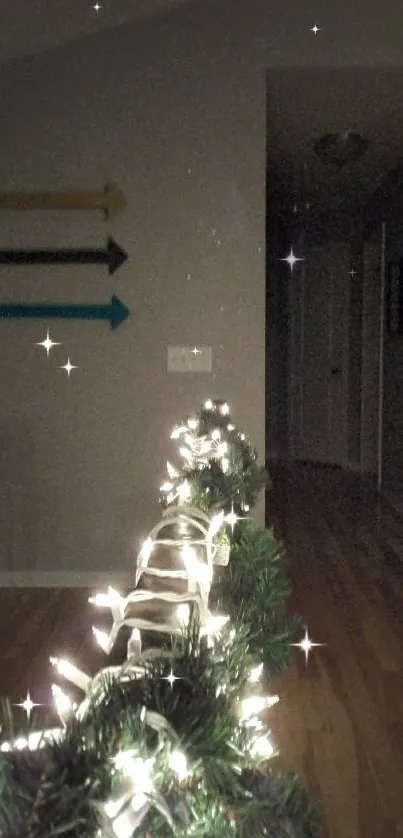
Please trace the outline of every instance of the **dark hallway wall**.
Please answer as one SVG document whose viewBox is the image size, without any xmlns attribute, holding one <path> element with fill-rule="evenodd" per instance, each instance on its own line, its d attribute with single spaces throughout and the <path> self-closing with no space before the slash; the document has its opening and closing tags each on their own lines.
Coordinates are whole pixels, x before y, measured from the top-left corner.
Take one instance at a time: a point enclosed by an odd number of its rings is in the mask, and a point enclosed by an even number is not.
<svg viewBox="0 0 403 838">
<path fill-rule="evenodd" d="M 391 334 L 386 331 L 385 336 L 384 363 L 384 415 L 383 438 L 383 473 L 384 485 L 399 491 L 403 491 L 403 334 Z M 403 214 L 388 221 L 387 225 L 386 266 L 392 262 L 403 260 Z"/>
<path fill-rule="evenodd" d="M 279 260 L 287 254 L 289 246 L 283 218 L 285 198 L 273 172 L 268 169 L 267 178 L 266 250 L 267 265 L 266 270 L 266 453 L 267 459 L 287 458 L 288 449 L 288 278 L 289 270 L 287 264 Z"/>
</svg>

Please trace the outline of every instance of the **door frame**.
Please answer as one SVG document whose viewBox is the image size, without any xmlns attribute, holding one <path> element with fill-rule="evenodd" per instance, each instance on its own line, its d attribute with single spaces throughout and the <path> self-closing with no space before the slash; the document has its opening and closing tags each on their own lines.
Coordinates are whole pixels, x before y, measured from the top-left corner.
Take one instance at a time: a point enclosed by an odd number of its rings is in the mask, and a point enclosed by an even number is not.
<svg viewBox="0 0 403 838">
<path fill-rule="evenodd" d="M 303 400 L 303 381 L 299 373 L 299 366 L 304 361 L 297 348 L 298 340 L 303 348 L 305 325 L 305 277 L 309 264 L 309 257 L 306 262 L 297 263 L 296 267 L 290 276 L 288 302 L 288 395 L 289 458 L 294 461 L 302 459 L 301 453 L 298 449 L 298 443 L 301 436 L 301 407 Z M 345 442 L 340 463 L 334 465 L 347 470 L 349 465 L 348 426 L 349 337 L 348 322 L 346 322 L 342 344 L 342 377 L 345 402 Z M 340 249 L 345 249 L 349 259 L 349 246 L 347 242 L 334 242 L 322 247 L 314 247 L 313 251 L 319 251 L 333 247 Z M 349 313 L 349 283 L 346 278 L 346 312 Z M 329 405 L 330 397 L 331 380 L 329 376 Z M 294 303 L 299 292 L 299 304 Z M 329 462 L 322 465 L 331 466 Z"/>
</svg>

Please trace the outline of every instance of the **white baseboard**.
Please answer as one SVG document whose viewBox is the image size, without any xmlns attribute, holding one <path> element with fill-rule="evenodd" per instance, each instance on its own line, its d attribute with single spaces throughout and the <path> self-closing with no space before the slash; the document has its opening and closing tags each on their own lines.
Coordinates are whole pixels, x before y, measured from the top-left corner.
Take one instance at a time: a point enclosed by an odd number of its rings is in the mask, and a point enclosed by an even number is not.
<svg viewBox="0 0 403 838">
<path fill-rule="evenodd" d="M 25 588 L 62 588 L 66 587 L 100 589 L 111 586 L 117 589 L 132 589 L 134 582 L 134 572 L 123 573 L 109 572 L 49 571 L 0 571 L 0 588 L 12 587 Z"/>
</svg>

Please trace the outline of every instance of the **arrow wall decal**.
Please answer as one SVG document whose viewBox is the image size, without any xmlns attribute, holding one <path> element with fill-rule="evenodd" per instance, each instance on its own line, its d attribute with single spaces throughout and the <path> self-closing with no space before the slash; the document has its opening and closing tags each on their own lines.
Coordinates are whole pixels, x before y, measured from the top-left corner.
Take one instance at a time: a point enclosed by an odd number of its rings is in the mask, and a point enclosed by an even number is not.
<svg viewBox="0 0 403 838">
<path fill-rule="evenodd" d="M 44 318 L 99 320 L 109 320 L 112 329 L 117 328 L 120 324 L 124 322 L 131 312 L 115 295 L 112 295 L 110 305 L 96 305 L 29 304 L 25 305 L 13 304 L 0 305 L 0 318 Z"/>
<path fill-rule="evenodd" d="M 106 185 L 104 192 L 96 193 L 79 192 L 75 193 L 0 193 L 0 209 L 35 210 L 73 210 L 102 209 L 108 219 L 115 217 L 125 206 L 126 202 L 123 193 L 113 185 Z"/>
<path fill-rule="evenodd" d="M 78 249 L 26 250 L 6 250 L 0 251 L 0 264 L 14 265 L 51 264 L 104 264 L 108 265 L 109 274 L 113 274 L 128 257 L 127 253 L 109 236 L 107 246 L 104 250 L 100 249 Z"/>
</svg>

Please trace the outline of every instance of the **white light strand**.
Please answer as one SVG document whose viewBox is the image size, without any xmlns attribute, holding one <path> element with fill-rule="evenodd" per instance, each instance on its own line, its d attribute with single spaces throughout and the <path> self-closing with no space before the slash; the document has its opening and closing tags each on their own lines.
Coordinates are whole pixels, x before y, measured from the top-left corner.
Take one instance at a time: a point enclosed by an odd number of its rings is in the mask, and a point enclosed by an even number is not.
<svg viewBox="0 0 403 838">
<path fill-rule="evenodd" d="M 64 691 L 57 685 L 53 684 L 51 688 L 56 710 L 60 720 L 65 726 L 73 713 L 73 704 L 70 699 Z"/>
<path fill-rule="evenodd" d="M 86 692 L 91 682 L 91 678 L 81 670 L 76 667 L 66 659 L 60 659 L 51 657 L 50 660 L 51 664 L 55 667 L 60 674 L 84 692 Z"/>
<path fill-rule="evenodd" d="M 153 530 L 140 551 L 136 573 L 136 588 L 144 572 L 159 576 L 187 579 L 188 593 L 156 592 L 138 589 L 123 597 L 113 588 L 90 599 L 96 606 L 110 608 L 113 623 L 110 634 L 93 627 L 94 638 L 107 654 L 111 651 L 121 628 L 125 626 L 131 629 L 126 660 L 121 666 L 105 667 L 92 678 L 65 659 L 50 658 L 52 663 L 60 674 L 85 693 L 85 698 L 76 706 L 57 684 L 51 687 L 59 719 L 65 726 L 73 711 L 78 719 L 83 719 L 92 703 L 101 701 L 111 677 L 125 683 L 144 675 L 147 658 L 169 656 L 168 650 L 152 649 L 142 651 L 141 630 L 175 633 L 182 633 L 192 616 L 192 609 L 196 610 L 201 636 L 207 636 L 209 646 L 230 617 L 210 614 L 208 600 L 213 577 L 213 565 L 217 550 L 214 540 L 225 522 L 233 527 L 238 519 L 233 510 L 226 515 L 223 511 L 210 517 L 197 508 L 180 506 L 165 510 L 163 521 Z M 115 768 L 124 774 L 111 799 L 98 806 L 103 838 L 130 838 L 140 825 L 151 806 L 155 806 L 173 828 L 172 816 L 165 802 L 156 789 L 152 760 L 142 760 L 134 751 L 116 755 Z M 209 462 L 205 457 L 220 459 L 223 470 L 229 467 L 228 442 L 221 440 L 221 428 L 214 429 L 210 437 L 193 438 L 188 430 L 197 431 L 198 419 L 189 419 L 186 425 L 173 429 L 172 438 L 184 438 L 183 454 L 188 463 Z M 258 714 L 278 701 L 278 696 L 248 696 L 240 704 L 240 722 L 254 730 L 250 752 L 265 759 L 275 753 Z M 166 742 L 168 738 L 175 747 L 170 754 L 169 765 L 182 783 L 189 771 L 185 755 L 180 751 L 178 738 L 166 719 L 161 715 L 143 708 L 141 718 Z M 174 606 L 171 623 L 161 624 L 131 615 L 129 606 L 157 601 Z M 156 545 L 179 547 L 183 561 L 183 571 L 149 567 L 148 562 Z M 28 735 L 1 745 L 2 751 L 27 747 L 34 748 L 64 736 L 64 727 Z M 184 521 L 200 532 L 200 539 L 155 539 L 162 527 Z M 161 489 L 182 503 L 190 498 L 190 487 L 186 480 L 175 486 L 181 475 L 168 461 L 167 466 L 170 480 Z M 229 406 L 208 400 L 204 406 L 205 411 L 218 412 L 223 416 L 229 415 Z M 264 668 L 261 664 L 250 670 L 249 683 L 257 683 Z M 205 561 L 200 561 L 197 551 L 201 552 Z M 235 429 L 229 424 L 228 431 Z"/>
<path fill-rule="evenodd" d="M 180 444 L 179 452 L 185 460 L 186 467 L 191 469 L 207 467 L 211 460 L 219 460 L 223 473 L 227 473 L 230 467 L 230 461 L 229 457 L 230 449 L 228 442 L 221 439 L 222 428 L 213 429 L 210 435 L 194 436 L 188 430 L 196 432 L 199 426 L 199 420 L 195 418 L 187 419 L 187 425 L 175 426 L 171 434 L 172 439 L 182 440 L 186 445 Z M 160 487 L 160 491 L 166 495 L 166 502 L 173 505 L 178 499 L 181 503 L 191 497 L 191 490 L 187 480 L 177 483 L 180 474 L 168 461 L 167 466 L 170 479 Z M 218 413 L 222 416 L 229 416 L 231 407 L 226 403 L 215 403 L 210 399 L 205 402 L 204 408 L 207 412 Z M 228 432 L 236 429 L 230 422 L 227 427 Z"/>
</svg>

